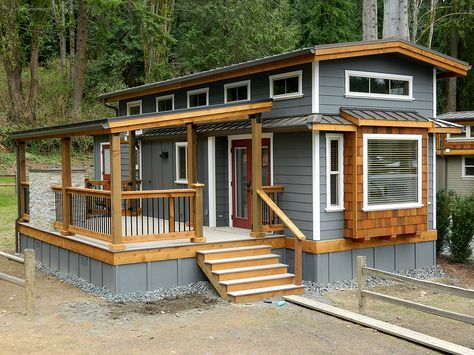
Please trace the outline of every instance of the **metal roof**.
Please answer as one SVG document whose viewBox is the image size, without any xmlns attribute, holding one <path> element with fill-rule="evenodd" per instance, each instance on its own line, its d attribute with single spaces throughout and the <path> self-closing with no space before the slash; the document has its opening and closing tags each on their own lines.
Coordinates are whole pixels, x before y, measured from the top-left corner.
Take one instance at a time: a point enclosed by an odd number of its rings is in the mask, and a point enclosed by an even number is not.
<svg viewBox="0 0 474 355">
<path fill-rule="evenodd" d="M 431 120 L 421 115 L 417 111 L 399 110 L 384 109 L 354 108 L 341 108 L 340 111 L 353 117 L 358 119 L 367 120 L 376 120 L 399 121 L 407 121 L 426 122 L 430 122 Z"/>
<path fill-rule="evenodd" d="M 463 129 L 463 126 L 443 120 L 438 117 L 434 121 L 436 129 L 437 128 L 456 128 Z"/>
<path fill-rule="evenodd" d="M 387 38 L 378 40 L 366 41 L 362 41 L 317 45 L 296 50 L 280 54 L 272 55 L 243 62 L 196 73 L 194 73 L 157 82 L 111 92 L 103 94 L 98 96 L 99 99 L 105 99 L 119 95 L 139 92 L 148 89 L 161 87 L 215 75 L 268 63 L 276 62 L 314 53 L 319 50 L 360 45 L 369 44 L 385 43 L 398 41 L 445 58 L 463 65 L 469 66 L 469 64 L 456 58 L 444 54 L 423 46 L 398 38 Z"/>
<path fill-rule="evenodd" d="M 442 120 L 454 122 L 459 121 L 466 121 L 473 120 L 474 122 L 474 111 L 459 111 L 455 112 L 449 112 L 442 114 L 438 115 L 437 118 Z"/>
<path fill-rule="evenodd" d="M 269 131 L 274 131 L 292 129 L 308 129 L 311 123 L 330 124 L 352 125 L 352 123 L 334 114 L 311 114 L 307 115 L 290 116 L 273 118 L 262 118 L 262 129 Z M 205 124 L 196 126 L 196 130 L 198 134 L 219 134 L 238 131 L 247 131 L 251 130 L 251 122 L 247 120 L 243 121 L 239 121 L 220 123 Z M 153 137 L 164 137 L 171 136 L 186 135 L 186 127 L 178 126 L 180 127 L 170 127 L 145 130 L 143 134 L 139 136 L 139 140 Z"/>
</svg>

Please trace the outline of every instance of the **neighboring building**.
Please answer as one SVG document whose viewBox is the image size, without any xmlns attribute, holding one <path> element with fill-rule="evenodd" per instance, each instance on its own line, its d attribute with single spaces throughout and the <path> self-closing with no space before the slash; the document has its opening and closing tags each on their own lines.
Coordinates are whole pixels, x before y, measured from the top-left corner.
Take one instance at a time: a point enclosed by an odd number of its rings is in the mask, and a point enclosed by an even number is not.
<svg viewBox="0 0 474 355">
<path fill-rule="evenodd" d="M 264 285 L 283 288 L 282 280 L 291 276 L 268 270 L 285 268 L 270 256 L 260 257 L 259 250 L 220 251 L 219 257 L 208 254 L 208 249 L 266 244 L 272 247 L 297 275 L 296 284 L 302 267 L 303 279 L 321 282 L 352 279 L 355 275 L 356 255 L 366 255 L 369 266 L 392 271 L 435 265 L 436 215 L 435 201 L 436 133 L 460 131 L 449 123 L 436 123 L 436 82 L 439 77 L 467 75 L 469 64 L 403 40 L 382 40 L 317 46 L 102 95 L 100 100 L 117 103 L 120 117 L 69 126 L 22 132 L 14 136 L 19 141 L 78 135 L 93 135 L 95 139 L 95 180 L 91 185 L 112 186 L 112 193 L 86 189 L 79 192 L 106 201 L 87 215 L 99 215 L 113 226 L 98 233 L 91 224 L 79 229 L 56 224 L 67 232 L 75 231 L 75 243 L 91 243 L 84 235 L 109 242 L 99 253 L 89 252 L 85 260 L 92 281 L 92 261 L 104 276 L 94 281 L 118 293 L 172 286 L 204 278 L 195 260 L 222 295 L 233 287 L 245 291 L 242 280 L 230 284 L 223 280 L 223 261 L 211 262 L 227 253 L 248 257 L 226 262 L 248 278 L 255 277 Z M 141 180 L 141 191 L 117 192 L 118 175 L 131 180 Z M 26 223 L 20 223 L 21 247 L 38 237 Z M 169 238 L 186 238 L 202 243 L 206 237 L 205 244 L 165 242 Z M 60 197 L 65 198 L 69 190 L 56 190 L 61 209 Z M 172 220 L 185 218 L 178 232 Z M 201 205 L 201 194 L 196 182 L 204 183 Z M 198 230 L 204 224 L 204 237 Z M 53 239 L 42 239 L 46 246 Z"/>
<path fill-rule="evenodd" d="M 445 189 L 446 190 L 452 190 L 459 194 L 470 195 L 474 193 L 474 111 L 465 111 L 461 112 L 449 112 L 438 116 L 439 119 L 462 127 L 462 132 L 458 133 L 450 133 L 440 134 L 437 138 L 437 190 Z"/>
</svg>

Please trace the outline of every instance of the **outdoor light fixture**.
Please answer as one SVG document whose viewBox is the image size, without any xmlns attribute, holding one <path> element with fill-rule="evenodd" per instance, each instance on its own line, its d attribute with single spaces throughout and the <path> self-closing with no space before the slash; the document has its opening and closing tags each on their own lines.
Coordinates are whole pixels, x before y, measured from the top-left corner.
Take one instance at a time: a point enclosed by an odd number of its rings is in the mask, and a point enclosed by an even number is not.
<svg viewBox="0 0 474 355">
<path fill-rule="evenodd" d="M 160 153 L 159 157 L 163 159 L 168 159 L 168 152 L 164 152 Z"/>
</svg>

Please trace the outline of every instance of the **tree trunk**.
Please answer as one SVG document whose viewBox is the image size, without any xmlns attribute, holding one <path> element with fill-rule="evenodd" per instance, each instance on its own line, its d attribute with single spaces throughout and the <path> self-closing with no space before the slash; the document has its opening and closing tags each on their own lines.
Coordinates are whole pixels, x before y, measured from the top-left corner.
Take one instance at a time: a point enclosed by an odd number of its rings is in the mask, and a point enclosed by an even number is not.
<svg viewBox="0 0 474 355">
<path fill-rule="evenodd" d="M 72 114 L 76 117 L 80 116 L 85 80 L 85 76 L 87 61 L 87 51 L 88 29 L 88 15 L 87 0 L 79 0 L 78 4 L 77 29 L 77 44 L 75 56 L 73 76 L 72 110 Z"/>
<path fill-rule="evenodd" d="M 418 26 L 418 19 L 419 13 L 423 0 L 414 0 L 413 3 L 413 14 L 412 25 L 411 38 L 411 42 L 415 43 L 417 42 Z"/>
<path fill-rule="evenodd" d="M 68 18 L 69 40 L 69 55 L 70 69 L 69 76 L 72 80 L 73 76 L 73 71 L 75 55 L 75 27 L 74 6 L 74 0 L 69 0 L 69 11 Z"/>
<path fill-rule="evenodd" d="M 10 101 L 10 112 L 9 116 L 10 120 L 18 122 L 26 117 L 26 109 L 23 94 L 22 82 L 21 78 L 22 72 L 20 48 L 19 26 L 17 16 L 17 4 L 16 0 L 7 0 L 2 3 L 2 10 L 0 13 L 0 58 L 3 63 L 5 71 Z"/>
<path fill-rule="evenodd" d="M 447 100 L 446 109 L 448 112 L 457 111 L 457 77 L 453 77 L 448 79 L 447 94 Z M 458 52 L 459 38 L 457 29 L 451 29 L 450 36 L 450 52 L 451 56 L 456 57 L 458 56 Z"/>
<path fill-rule="evenodd" d="M 363 0 L 363 40 L 365 41 L 370 40 L 374 40 L 378 39 L 377 16 L 377 0 Z"/>
<path fill-rule="evenodd" d="M 37 96 L 38 86 L 39 79 L 38 78 L 38 68 L 39 64 L 38 62 L 40 41 L 39 43 L 40 35 L 40 29 L 36 26 L 32 26 L 32 33 L 30 63 L 30 82 L 28 102 L 28 115 L 31 121 L 36 120 Z M 37 9 L 32 11 L 38 11 Z M 35 15 L 32 16 L 35 17 Z"/>
<path fill-rule="evenodd" d="M 389 38 L 398 37 L 399 17 L 399 7 L 398 0 L 384 0 L 384 5 L 383 28 L 383 38 Z"/>
<path fill-rule="evenodd" d="M 430 9 L 430 18 L 429 33 L 427 41 L 427 47 L 430 48 L 431 48 L 432 44 L 432 40 L 434 31 L 434 25 L 436 14 L 437 0 L 431 0 Z"/>
<path fill-rule="evenodd" d="M 408 0 L 400 0 L 399 3 L 399 14 L 398 33 L 398 37 L 405 40 L 409 41 L 410 40 L 409 35 L 409 29 L 408 8 Z"/>
<path fill-rule="evenodd" d="M 59 0 L 59 10 L 55 0 L 51 0 L 51 5 L 54 22 L 58 30 L 59 43 L 60 55 L 61 73 L 64 77 L 66 69 L 66 33 L 65 10 L 65 5 L 64 0 Z"/>
</svg>

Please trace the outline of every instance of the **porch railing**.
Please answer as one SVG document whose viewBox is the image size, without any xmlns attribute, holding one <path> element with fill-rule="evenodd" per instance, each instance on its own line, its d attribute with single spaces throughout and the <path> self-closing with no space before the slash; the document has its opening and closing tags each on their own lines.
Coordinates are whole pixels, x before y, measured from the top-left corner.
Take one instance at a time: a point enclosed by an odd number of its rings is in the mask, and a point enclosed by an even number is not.
<svg viewBox="0 0 474 355">
<path fill-rule="evenodd" d="M 262 206 L 262 221 L 263 227 L 265 232 L 280 232 L 284 230 L 284 226 L 281 222 L 280 218 L 265 202 Z M 284 191 L 284 186 L 280 185 L 273 186 L 263 186 L 262 189 L 277 206 L 279 203 L 279 198 L 280 194 Z"/>
<path fill-rule="evenodd" d="M 294 263 L 295 263 L 294 271 L 295 275 L 295 284 L 300 285 L 302 284 L 302 241 L 306 239 L 304 234 L 301 231 L 286 215 L 278 206 L 268 194 L 264 190 L 263 186 L 262 189 L 258 189 L 257 193 L 262 200 L 268 207 L 270 209 L 278 216 L 280 220 L 290 231 L 294 235 L 295 239 L 294 251 L 295 259 Z"/>
<path fill-rule="evenodd" d="M 86 188 L 100 190 L 110 190 L 110 180 L 91 180 L 86 178 L 84 184 Z M 142 180 L 136 180 L 135 182 L 135 186 L 133 189 L 133 183 L 129 180 L 122 180 L 121 184 L 122 186 L 122 191 L 133 191 L 140 190 L 142 182 Z"/>
<path fill-rule="evenodd" d="M 202 210 L 202 185 L 197 183 L 193 189 L 167 190 L 122 191 L 121 195 L 122 207 L 121 215 L 122 221 L 120 235 L 121 243 L 127 243 L 187 238 L 202 239 L 202 218 L 198 218 Z M 54 227 L 67 232 L 80 234 L 101 240 L 112 242 L 112 227 L 111 192 L 107 190 L 71 187 L 65 190 L 71 203 L 69 226 L 64 226 L 63 209 L 63 195 L 61 186 L 52 186 L 55 198 L 55 220 Z"/>
</svg>

